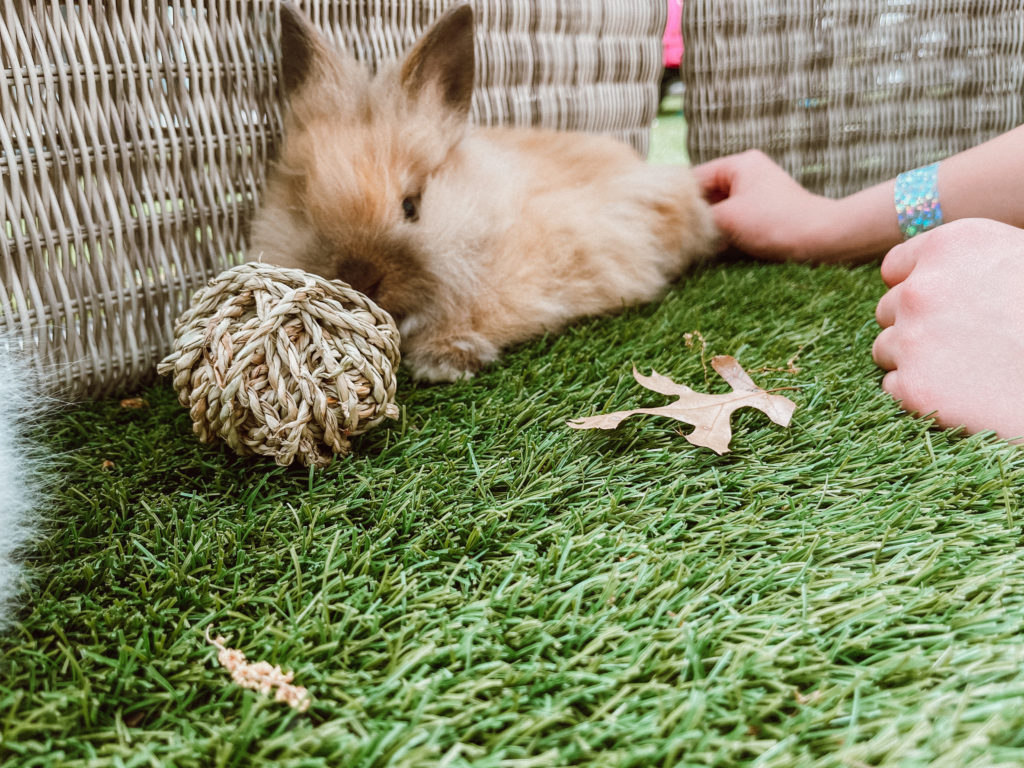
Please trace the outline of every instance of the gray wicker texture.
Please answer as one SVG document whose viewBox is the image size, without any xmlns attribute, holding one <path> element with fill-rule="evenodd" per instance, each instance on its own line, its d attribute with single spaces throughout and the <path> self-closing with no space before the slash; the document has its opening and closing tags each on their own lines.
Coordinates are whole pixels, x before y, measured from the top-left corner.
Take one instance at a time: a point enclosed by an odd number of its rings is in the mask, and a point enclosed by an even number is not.
<svg viewBox="0 0 1024 768">
<path fill-rule="evenodd" d="M 171 344 L 173 324 L 198 286 L 243 257 L 248 220 L 259 201 L 267 162 L 280 135 L 276 9 L 273 0 L 67 4 L 0 0 L 0 318 L 6 343 L 34 359 L 48 389 L 68 398 L 99 396 L 130 388 L 150 375 Z M 655 115 L 665 8 L 660 0 L 477 0 L 478 87 L 472 112 L 478 123 L 532 125 L 613 133 L 646 150 L 649 124 Z M 299 3 L 333 37 L 370 64 L 402 52 L 451 0 L 309 0 Z"/>
<path fill-rule="evenodd" d="M 685 108 L 689 126 L 688 145 L 693 162 L 758 147 L 781 163 L 805 187 L 832 197 L 842 196 L 962 150 L 1024 122 L 1024 2 L 1011 0 L 685 0 L 683 8 Z"/>
</svg>

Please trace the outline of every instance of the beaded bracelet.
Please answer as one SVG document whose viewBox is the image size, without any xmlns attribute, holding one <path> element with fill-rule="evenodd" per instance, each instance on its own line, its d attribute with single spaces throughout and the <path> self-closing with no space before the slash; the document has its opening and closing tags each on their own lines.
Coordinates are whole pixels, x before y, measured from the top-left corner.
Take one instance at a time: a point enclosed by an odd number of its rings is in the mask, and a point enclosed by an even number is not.
<svg viewBox="0 0 1024 768">
<path fill-rule="evenodd" d="M 894 200 L 899 226 L 905 240 L 943 224 L 943 215 L 939 200 L 937 185 L 939 162 L 930 165 L 904 172 L 897 177 L 894 190 Z"/>
</svg>

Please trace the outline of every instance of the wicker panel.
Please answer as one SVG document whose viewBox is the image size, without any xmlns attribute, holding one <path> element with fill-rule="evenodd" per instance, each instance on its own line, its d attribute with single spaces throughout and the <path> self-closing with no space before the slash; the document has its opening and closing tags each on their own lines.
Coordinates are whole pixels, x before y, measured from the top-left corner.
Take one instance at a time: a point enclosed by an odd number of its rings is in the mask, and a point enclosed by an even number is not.
<svg viewBox="0 0 1024 768">
<path fill-rule="evenodd" d="M 649 126 L 657 111 L 657 98 L 651 87 L 660 79 L 662 60 L 660 37 L 667 11 L 660 0 L 473 0 L 477 24 L 477 84 L 472 115 L 477 124 L 531 126 L 610 133 L 630 142 L 645 154 L 648 148 Z M 418 0 L 389 3 L 328 3 L 298 2 L 336 42 L 370 64 L 400 55 L 453 0 Z"/>
<path fill-rule="evenodd" d="M 97 396 L 130 386 L 149 375 L 169 347 L 173 323 L 196 287 L 244 254 L 246 224 L 260 198 L 266 161 L 280 135 L 281 107 L 276 81 L 277 24 L 273 0 L 70 4 L 0 0 L 0 327 L 35 356 L 49 386 L 65 397 Z M 649 125 L 655 111 L 664 10 L 660 0 L 478 0 L 478 86 L 473 115 L 481 123 L 549 126 L 615 133 L 645 150 Z M 307 0 L 300 3 L 329 34 L 369 63 L 398 55 L 451 0 Z"/>
<path fill-rule="evenodd" d="M 657 111 L 657 89 L 662 67 L 661 33 L 664 28 L 666 9 L 662 0 L 629 0 L 569 3 L 494 1 L 474 3 L 479 19 L 477 91 L 472 112 L 480 124 L 538 125 L 549 128 L 611 133 L 631 142 L 643 153 L 647 152 L 650 124 Z"/>
<path fill-rule="evenodd" d="M 114 4 L 89 7 L 5 0 L 0 13 L 0 61 L 4 70 L 0 103 L 0 224 L 5 228 L 0 273 L 0 314 L 43 365 L 46 379 L 65 396 L 107 392 L 118 383 L 134 381 L 149 374 L 166 349 L 173 321 L 193 289 L 239 252 L 243 219 L 250 211 L 273 136 L 272 68 L 257 63 L 271 61 L 272 20 L 264 8 L 243 12 L 237 2 L 220 2 L 210 16 L 177 4 Z"/>
<path fill-rule="evenodd" d="M 889 178 L 897 173 L 953 154 L 1024 122 L 1024 7 L 1018 0 L 745 0 L 685 0 L 684 9 L 686 108 L 689 124 L 689 152 L 695 163 L 756 146 L 775 158 L 807 188 L 832 196 L 841 196 Z"/>
</svg>

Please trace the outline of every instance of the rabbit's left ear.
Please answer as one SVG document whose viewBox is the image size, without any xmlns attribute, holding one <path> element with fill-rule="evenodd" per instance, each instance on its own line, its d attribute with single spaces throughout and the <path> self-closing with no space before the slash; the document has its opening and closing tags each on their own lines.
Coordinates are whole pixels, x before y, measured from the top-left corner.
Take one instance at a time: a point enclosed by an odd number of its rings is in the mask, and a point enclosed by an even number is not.
<svg viewBox="0 0 1024 768">
<path fill-rule="evenodd" d="M 330 55 L 321 35 L 299 8 L 290 2 L 280 2 L 280 27 L 282 59 L 282 84 L 287 95 L 293 94 L 312 74 L 318 59 L 326 59 Z"/>
<path fill-rule="evenodd" d="M 346 73 L 346 60 L 331 45 L 313 23 L 294 3 L 283 0 L 280 4 L 280 18 L 282 83 L 285 95 L 291 97 L 303 86 L 308 83 L 321 82 L 327 79 L 343 83 Z"/>
<path fill-rule="evenodd" d="M 409 52 L 402 65 L 400 76 L 402 86 L 410 97 L 414 99 L 435 90 L 444 105 L 468 117 L 473 91 L 475 65 L 473 35 L 473 10 L 468 4 L 462 4 L 454 7 L 443 14 Z"/>
</svg>

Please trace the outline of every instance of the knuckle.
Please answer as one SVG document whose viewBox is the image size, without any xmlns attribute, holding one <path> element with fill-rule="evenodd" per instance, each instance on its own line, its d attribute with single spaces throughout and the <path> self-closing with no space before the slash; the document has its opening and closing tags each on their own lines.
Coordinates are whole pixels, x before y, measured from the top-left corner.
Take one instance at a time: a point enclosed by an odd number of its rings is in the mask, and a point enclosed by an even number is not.
<svg viewBox="0 0 1024 768">
<path fill-rule="evenodd" d="M 892 312 L 892 303 L 893 299 L 891 293 L 884 296 L 876 305 L 874 314 L 877 323 L 884 329 L 891 324 Z"/>
<path fill-rule="evenodd" d="M 873 343 L 871 352 L 872 358 L 876 364 L 881 365 L 881 348 L 884 343 L 880 334 L 875 339 Z"/>
<path fill-rule="evenodd" d="M 899 335 L 893 326 L 882 330 L 876 337 L 872 346 L 872 359 L 883 368 L 895 368 L 901 356 L 901 348 Z"/>
<path fill-rule="evenodd" d="M 897 312 L 899 316 L 916 316 L 927 313 L 944 302 L 948 292 L 944 275 L 941 271 L 919 268 L 914 270 L 900 286 L 897 301 L 898 305 Z"/>
</svg>

